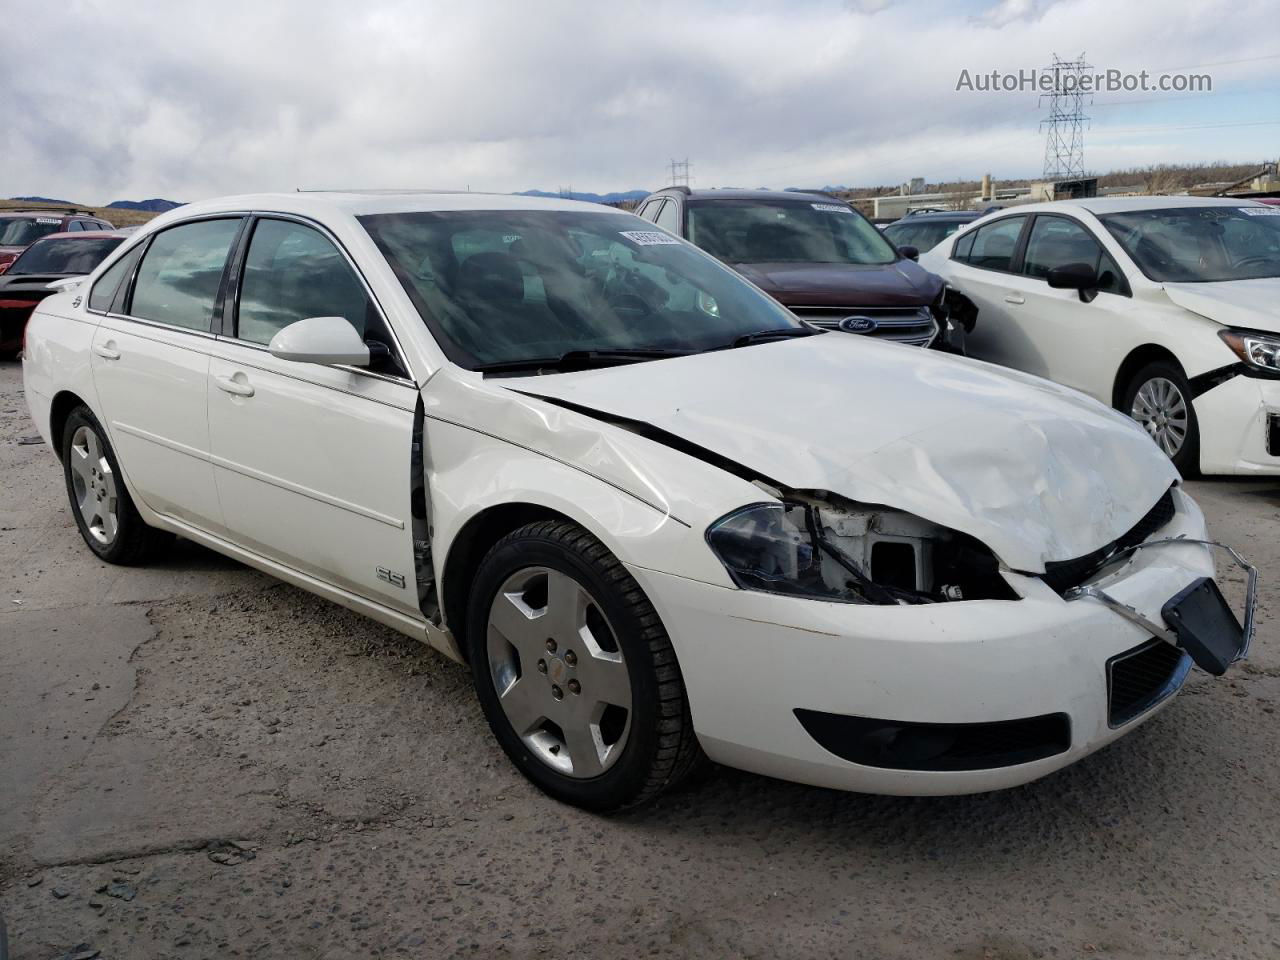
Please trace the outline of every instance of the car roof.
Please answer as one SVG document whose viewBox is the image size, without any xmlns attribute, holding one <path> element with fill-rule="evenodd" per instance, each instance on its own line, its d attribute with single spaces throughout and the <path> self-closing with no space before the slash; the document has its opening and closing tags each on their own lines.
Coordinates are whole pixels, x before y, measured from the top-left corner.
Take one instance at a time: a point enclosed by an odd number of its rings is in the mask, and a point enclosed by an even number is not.
<svg viewBox="0 0 1280 960">
<path fill-rule="evenodd" d="M 147 227 L 211 213 L 256 211 L 286 213 L 317 218 L 335 214 L 354 216 L 394 213 L 460 211 L 465 210 L 514 211 L 537 210 L 618 213 L 618 209 L 599 204 L 556 198 L 544 198 L 510 194 L 438 191 L 350 191 L 307 191 L 237 195 L 188 203 L 148 222 Z"/>
<path fill-rule="evenodd" d="M 64 210 L 7 210 L 0 210 L 0 218 L 23 218 L 42 217 L 50 219 L 63 219 L 79 214 L 72 214 Z"/>
<path fill-rule="evenodd" d="M 999 214 L 1078 209 L 1088 211 L 1096 215 L 1151 210 L 1196 207 L 1237 207 L 1256 203 L 1250 198 L 1234 197 L 1164 196 L 1134 196 L 1130 197 L 1105 197 L 1070 199 L 1020 205 L 1004 208 Z"/>
<path fill-rule="evenodd" d="M 779 190 L 726 188 L 715 188 L 711 189 L 691 190 L 686 194 L 690 200 L 791 200 L 803 202 L 845 202 L 825 193 Z M 654 192 L 665 194 L 674 192 L 685 193 L 684 189 L 668 187 Z"/>
</svg>

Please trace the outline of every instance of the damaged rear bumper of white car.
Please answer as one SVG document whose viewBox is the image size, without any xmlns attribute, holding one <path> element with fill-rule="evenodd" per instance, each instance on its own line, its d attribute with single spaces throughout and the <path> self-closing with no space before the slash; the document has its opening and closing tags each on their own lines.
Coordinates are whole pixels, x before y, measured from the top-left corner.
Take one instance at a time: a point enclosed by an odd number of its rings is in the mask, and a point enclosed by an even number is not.
<svg viewBox="0 0 1280 960">
<path fill-rule="evenodd" d="M 1193 666 L 1190 655 L 1091 596 L 1068 600 L 1040 577 L 1004 573 L 1020 599 L 895 606 L 853 605 L 719 587 L 642 568 L 631 570 L 655 603 L 675 642 L 700 741 L 711 759 L 761 774 L 837 789 L 900 795 L 958 794 L 1016 786 L 1060 769 L 1124 735 L 1167 704 Z M 1088 583 L 1157 624 L 1169 599 L 1214 572 L 1212 550 L 1189 542 L 1136 551 Z M 1173 488 L 1174 515 L 1152 539 L 1205 539 L 1204 517 L 1191 498 Z"/>
</svg>

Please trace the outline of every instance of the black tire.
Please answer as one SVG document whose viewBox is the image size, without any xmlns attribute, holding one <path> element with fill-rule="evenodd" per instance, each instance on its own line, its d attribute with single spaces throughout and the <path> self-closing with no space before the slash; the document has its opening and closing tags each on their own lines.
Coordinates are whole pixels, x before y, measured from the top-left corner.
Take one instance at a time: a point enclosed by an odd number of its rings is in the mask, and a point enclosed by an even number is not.
<svg viewBox="0 0 1280 960">
<path fill-rule="evenodd" d="M 1142 387 L 1155 381 L 1165 381 L 1173 385 L 1179 394 L 1186 411 L 1186 432 L 1180 446 L 1170 457 L 1175 466 L 1183 476 L 1190 477 L 1198 474 L 1200 450 L 1198 422 L 1192 400 L 1192 392 L 1184 372 L 1176 362 L 1160 360 L 1149 363 L 1136 372 L 1127 385 L 1122 395 L 1120 411 L 1137 420 L 1142 421 L 1135 411 L 1135 404 Z"/>
<path fill-rule="evenodd" d="M 124 565 L 138 565 L 150 559 L 171 542 L 172 535 L 147 526 L 138 512 L 125 485 L 119 463 L 102 427 L 88 407 L 81 404 L 70 413 L 64 426 L 61 444 L 64 477 L 71 510 L 84 541 L 99 558 L 110 563 Z M 74 438 L 82 428 L 91 431 L 96 436 L 100 452 L 109 465 L 114 485 L 118 528 L 109 543 L 105 543 L 94 534 L 80 507 L 74 478 L 73 459 L 78 454 L 73 449 Z"/>
<path fill-rule="evenodd" d="M 631 574 L 594 536 L 572 522 L 551 520 L 531 523 L 505 536 L 485 555 L 474 579 L 468 609 L 466 639 L 473 676 L 481 705 L 494 735 L 515 766 L 543 791 L 563 802 L 594 811 L 611 811 L 650 801 L 686 777 L 704 758 L 695 736 L 682 677 L 673 647 L 658 615 Z M 490 612 L 501 585 L 530 568 L 544 568 L 567 575 L 586 591 L 607 620 L 625 663 L 632 693 L 628 733 L 620 754 L 602 774 L 589 779 L 575 778 L 555 769 L 533 752 L 514 728 L 500 704 L 488 652 Z"/>
</svg>

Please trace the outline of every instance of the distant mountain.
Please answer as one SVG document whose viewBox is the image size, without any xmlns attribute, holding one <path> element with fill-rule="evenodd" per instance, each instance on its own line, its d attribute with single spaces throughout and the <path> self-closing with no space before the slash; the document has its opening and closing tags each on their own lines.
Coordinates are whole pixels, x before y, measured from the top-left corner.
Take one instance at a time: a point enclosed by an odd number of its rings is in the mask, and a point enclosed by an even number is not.
<svg viewBox="0 0 1280 960">
<path fill-rule="evenodd" d="M 651 191 L 645 190 L 634 190 L 601 194 L 586 192 L 551 192 L 536 190 L 526 190 L 516 195 L 551 198 L 564 198 L 582 201 L 606 204 L 614 204 L 624 201 L 636 202 L 648 196 Z"/>
<path fill-rule="evenodd" d="M 14 197 L 8 198 L 14 201 L 33 203 L 41 203 L 73 206 L 73 202 L 62 200 L 36 196 L 24 196 L 20 197 Z"/>
<path fill-rule="evenodd" d="M 160 213 L 166 212 L 185 204 L 183 203 L 159 198 L 140 201 L 120 200 L 114 201 L 106 206 L 109 208 Z"/>
</svg>

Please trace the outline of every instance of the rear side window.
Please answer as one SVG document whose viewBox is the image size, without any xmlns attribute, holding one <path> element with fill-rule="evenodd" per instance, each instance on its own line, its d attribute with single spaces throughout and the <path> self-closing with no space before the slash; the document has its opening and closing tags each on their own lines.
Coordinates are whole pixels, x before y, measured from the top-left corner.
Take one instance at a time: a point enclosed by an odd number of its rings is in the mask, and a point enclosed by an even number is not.
<svg viewBox="0 0 1280 960">
<path fill-rule="evenodd" d="M 81 232 L 84 228 L 84 222 L 77 220 L 71 222 L 67 228 L 67 232 Z"/>
<path fill-rule="evenodd" d="M 265 345 L 283 328 L 297 321 L 316 316 L 342 316 L 363 336 L 390 345 L 377 314 L 360 280 L 337 248 L 321 233 L 304 225 L 288 221 L 264 219 L 257 222 L 247 253 L 240 296 L 237 331 L 238 338 L 253 343 Z"/>
<path fill-rule="evenodd" d="M 1020 234 L 1025 220 L 1025 215 L 1005 218 L 979 228 L 973 234 L 972 246 L 963 258 L 970 266 L 999 271 L 1009 271 Z M 958 245 L 955 259 L 961 259 Z"/>
<path fill-rule="evenodd" d="M 141 246 L 137 246 L 106 270 L 94 284 L 89 296 L 88 305 L 90 310 L 106 313 L 110 311 L 123 278 L 131 273 L 141 251 Z"/>
<path fill-rule="evenodd" d="M 129 311 L 132 316 L 193 330 L 208 331 L 228 254 L 240 224 L 239 218 L 195 222 L 174 227 L 156 235 L 141 262 Z"/>
</svg>

